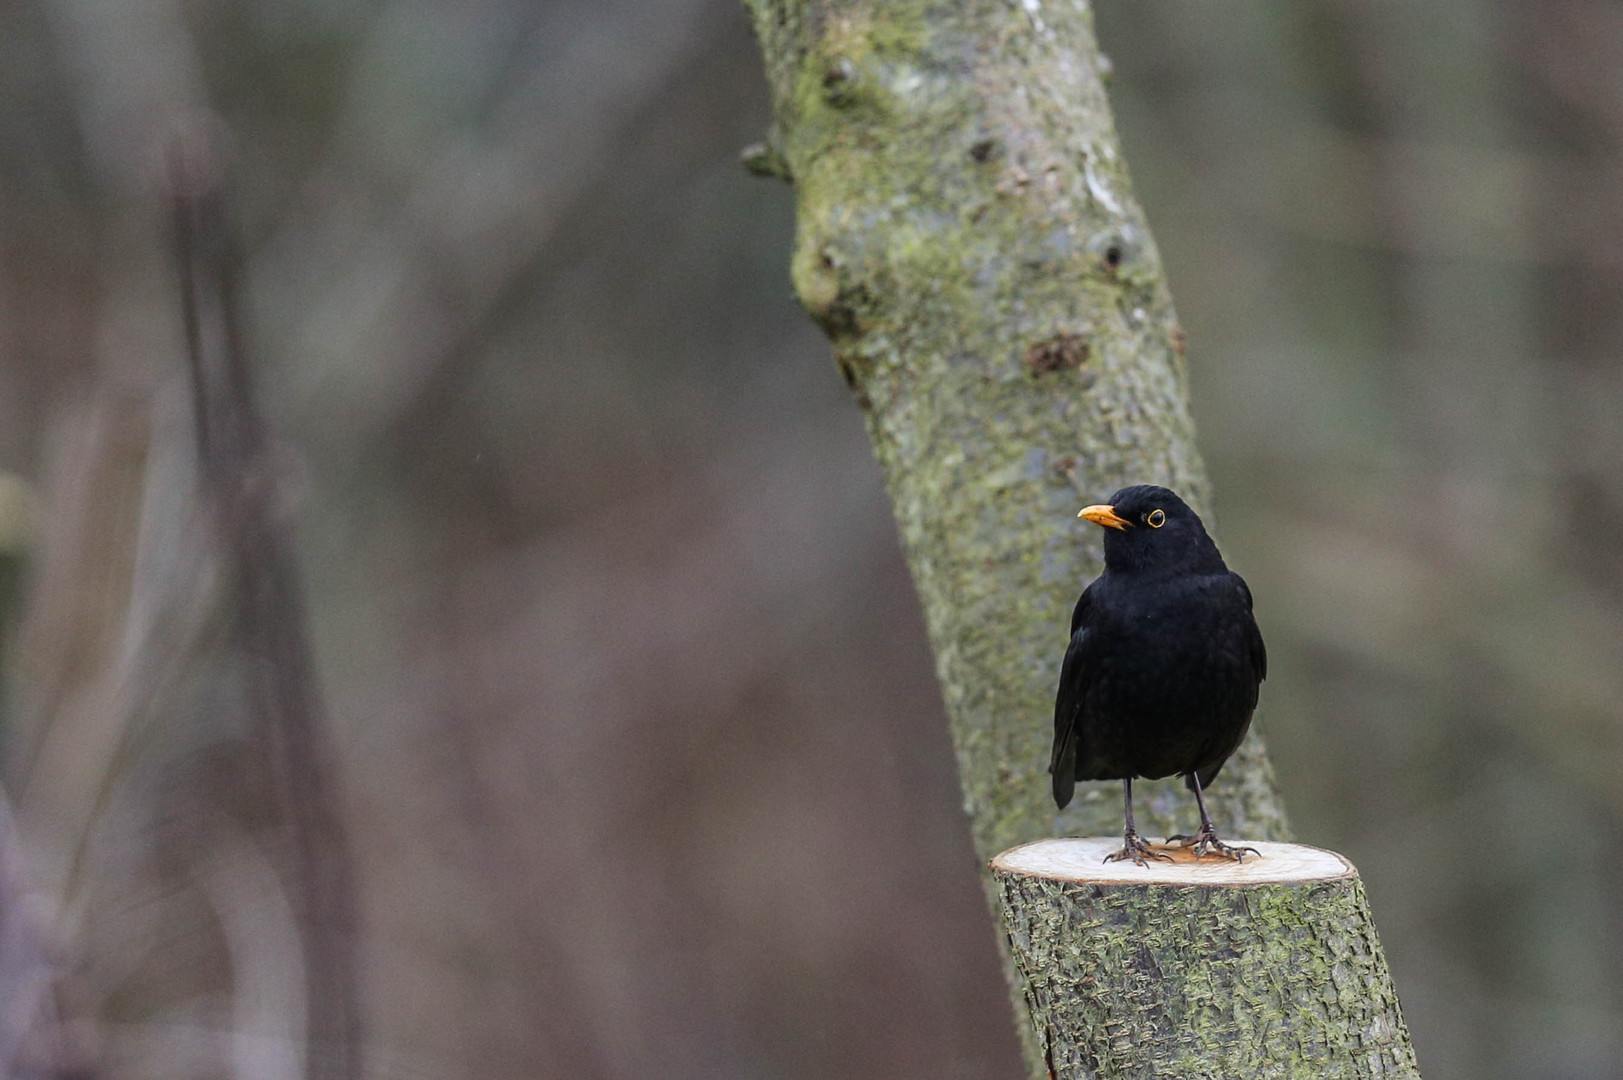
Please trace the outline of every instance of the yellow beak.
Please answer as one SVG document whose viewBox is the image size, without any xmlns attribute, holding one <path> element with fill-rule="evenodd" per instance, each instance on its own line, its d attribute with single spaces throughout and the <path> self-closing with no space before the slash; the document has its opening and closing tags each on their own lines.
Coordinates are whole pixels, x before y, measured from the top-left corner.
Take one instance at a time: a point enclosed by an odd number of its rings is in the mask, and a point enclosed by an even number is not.
<svg viewBox="0 0 1623 1080">
<path fill-rule="evenodd" d="M 1098 525 L 1121 530 L 1131 527 L 1131 522 L 1117 515 L 1111 505 L 1098 504 L 1086 507 L 1079 512 L 1078 516 Z"/>
</svg>

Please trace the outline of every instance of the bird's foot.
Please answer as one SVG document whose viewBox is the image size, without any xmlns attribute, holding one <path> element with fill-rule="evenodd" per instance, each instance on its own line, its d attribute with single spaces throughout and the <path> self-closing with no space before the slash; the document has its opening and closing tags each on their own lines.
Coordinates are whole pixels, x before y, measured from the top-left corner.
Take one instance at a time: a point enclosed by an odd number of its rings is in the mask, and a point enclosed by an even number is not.
<svg viewBox="0 0 1623 1080">
<path fill-rule="evenodd" d="M 1170 855 L 1153 850 L 1136 832 L 1127 832 L 1124 836 L 1124 848 L 1107 856 L 1104 861 L 1109 862 L 1129 859 L 1139 866 L 1147 866 L 1147 859 L 1173 861 Z"/>
<path fill-rule="evenodd" d="M 1176 844 L 1191 849 L 1193 855 L 1198 859 L 1209 853 L 1237 862 L 1242 862 L 1246 853 L 1261 857 L 1261 853 L 1254 848 L 1245 846 L 1229 846 L 1220 841 L 1214 829 L 1209 826 L 1204 826 L 1193 836 L 1180 834 L 1168 837 L 1166 841 L 1168 845 Z"/>
</svg>

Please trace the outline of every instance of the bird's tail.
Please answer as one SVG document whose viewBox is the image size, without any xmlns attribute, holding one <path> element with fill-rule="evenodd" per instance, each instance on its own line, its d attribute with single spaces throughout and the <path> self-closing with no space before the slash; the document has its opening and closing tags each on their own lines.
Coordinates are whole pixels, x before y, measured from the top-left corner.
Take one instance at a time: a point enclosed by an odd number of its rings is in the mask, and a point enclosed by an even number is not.
<svg viewBox="0 0 1623 1080">
<path fill-rule="evenodd" d="M 1209 787 L 1220 771 L 1227 757 L 1200 770 L 1198 774 L 1201 789 L 1203 790 Z M 1184 786 L 1191 792 L 1195 791 L 1194 777 L 1195 773 L 1184 774 Z"/>
<path fill-rule="evenodd" d="M 1073 797 L 1076 779 L 1076 742 L 1074 728 L 1060 737 L 1054 747 L 1050 767 L 1053 795 L 1058 808 L 1064 809 Z"/>
</svg>

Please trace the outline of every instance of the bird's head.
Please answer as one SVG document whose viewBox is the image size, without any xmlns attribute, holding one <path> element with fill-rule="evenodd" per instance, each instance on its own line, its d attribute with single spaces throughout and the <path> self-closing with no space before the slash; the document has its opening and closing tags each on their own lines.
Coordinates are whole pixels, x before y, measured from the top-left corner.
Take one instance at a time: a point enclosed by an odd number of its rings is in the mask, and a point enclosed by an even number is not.
<svg viewBox="0 0 1623 1080">
<path fill-rule="evenodd" d="M 1141 484 L 1116 491 L 1109 503 L 1085 507 L 1078 516 L 1105 528 L 1105 560 L 1107 570 L 1118 573 L 1148 570 L 1213 573 L 1227 568 L 1198 515 L 1180 497 L 1165 487 Z"/>
</svg>

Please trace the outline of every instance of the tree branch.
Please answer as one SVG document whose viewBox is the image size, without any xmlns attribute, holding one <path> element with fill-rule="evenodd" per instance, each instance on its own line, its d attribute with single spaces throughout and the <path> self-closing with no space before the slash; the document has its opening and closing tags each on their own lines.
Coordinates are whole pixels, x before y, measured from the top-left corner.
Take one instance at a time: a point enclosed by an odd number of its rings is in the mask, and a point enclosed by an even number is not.
<svg viewBox="0 0 1623 1080">
<path fill-rule="evenodd" d="M 205 498 L 212 508 L 236 591 L 235 639 L 248 661 L 247 696 L 257 737 L 264 741 L 292 842 L 296 899 L 308 975 L 306 1076 L 352 1080 L 363 1074 L 359 991 L 353 955 L 356 921 L 353 871 L 329 764 L 333 760 L 306 635 L 303 599 L 290 542 L 278 520 L 264 425 L 256 406 L 237 307 L 239 260 L 226 218 L 223 175 L 215 155 L 198 145 L 176 144 L 171 153 L 174 238 L 181 279 L 200 471 Z"/>
<path fill-rule="evenodd" d="M 838 365 L 865 414 L 927 621 L 977 849 L 984 856 L 1057 832 L 1116 834 L 1122 825 L 1115 786 L 1084 785 L 1071 809 L 1056 818 L 1046 777 L 1054 691 L 1072 603 L 1102 563 L 1100 540 L 1073 515 L 1130 482 L 1171 486 L 1210 518 L 1209 483 L 1196 450 L 1188 403 L 1183 338 L 1144 215 L 1135 200 L 1107 101 L 1090 9 L 1081 0 L 746 0 L 761 47 L 776 114 L 771 145 L 797 189 L 798 223 L 791 273 L 800 301 L 830 337 Z M 1213 812 L 1235 836 L 1278 841 L 1290 836 L 1260 741 L 1254 733 L 1213 790 Z M 1190 796 L 1170 783 L 1152 791 L 1140 821 L 1162 834 L 1182 830 L 1195 814 Z M 1041 1061 L 1028 1041 L 1028 1059 L 1041 1076 Z"/>
</svg>

